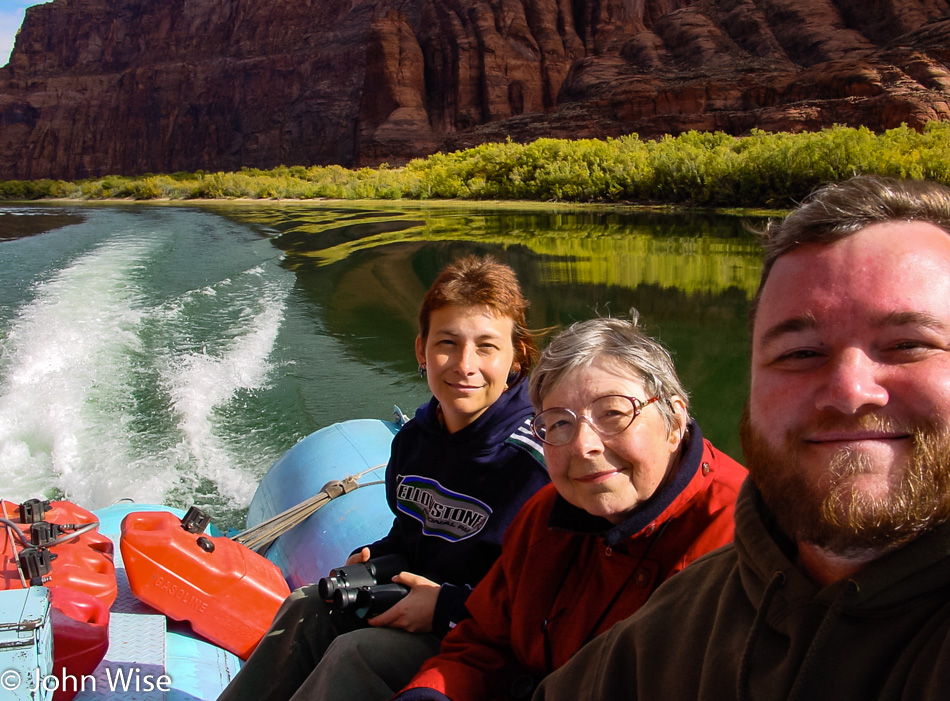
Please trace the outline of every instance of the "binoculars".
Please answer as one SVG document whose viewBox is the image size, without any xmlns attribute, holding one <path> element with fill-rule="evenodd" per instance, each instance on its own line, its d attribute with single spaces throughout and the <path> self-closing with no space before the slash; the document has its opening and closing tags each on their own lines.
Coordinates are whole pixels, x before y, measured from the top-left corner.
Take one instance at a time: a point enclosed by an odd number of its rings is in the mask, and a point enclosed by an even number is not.
<svg viewBox="0 0 950 701">
<path fill-rule="evenodd" d="M 332 604 L 334 608 L 340 611 L 350 611 L 362 618 L 373 617 L 385 611 L 404 597 L 410 591 L 406 586 L 391 582 L 393 576 L 408 568 L 408 561 L 400 555 L 388 555 L 363 562 L 332 569 L 328 577 L 318 580 L 318 591 L 321 597 Z"/>
</svg>

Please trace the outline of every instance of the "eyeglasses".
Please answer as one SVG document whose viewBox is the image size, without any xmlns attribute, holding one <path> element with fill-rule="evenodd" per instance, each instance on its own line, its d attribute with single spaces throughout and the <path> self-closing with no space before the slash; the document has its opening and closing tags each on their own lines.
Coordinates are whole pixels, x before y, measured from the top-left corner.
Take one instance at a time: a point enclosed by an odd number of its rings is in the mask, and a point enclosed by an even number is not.
<svg viewBox="0 0 950 701">
<path fill-rule="evenodd" d="M 553 446 L 563 446 L 573 441 L 579 429 L 580 421 L 585 420 L 600 436 L 610 436 L 618 434 L 627 429 L 646 406 L 660 400 L 658 395 L 644 401 L 624 395 L 607 395 L 594 400 L 587 408 L 586 412 L 580 416 L 568 408 L 562 407 L 554 407 L 541 412 L 534 417 L 531 424 L 532 432 L 545 444 Z"/>
</svg>

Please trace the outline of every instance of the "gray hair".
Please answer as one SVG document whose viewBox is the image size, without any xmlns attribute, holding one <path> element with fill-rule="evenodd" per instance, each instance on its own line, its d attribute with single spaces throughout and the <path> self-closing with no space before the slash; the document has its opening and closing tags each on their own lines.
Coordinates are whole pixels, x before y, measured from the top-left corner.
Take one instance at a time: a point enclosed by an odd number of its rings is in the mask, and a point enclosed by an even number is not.
<svg viewBox="0 0 950 701">
<path fill-rule="evenodd" d="M 763 267 L 760 283 L 750 311 L 750 320 L 754 321 L 754 317 L 763 288 L 777 259 L 807 244 L 829 245 L 855 234 L 872 224 L 894 221 L 923 221 L 950 232 L 950 188 L 935 182 L 918 180 L 903 180 L 874 176 L 857 176 L 848 180 L 823 186 L 810 195 L 801 206 L 783 220 L 770 223 L 762 235 L 762 245 L 764 250 Z"/>
<path fill-rule="evenodd" d="M 529 390 L 532 403 L 537 411 L 541 410 L 542 400 L 546 393 L 576 369 L 590 366 L 596 359 L 604 357 L 611 358 L 630 371 L 630 375 L 642 383 L 649 396 L 659 396 L 666 400 L 656 403 L 668 431 L 677 426 L 675 413 L 669 400 L 674 396 L 680 397 L 684 403 L 688 414 L 689 399 L 676 373 L 671 355 L 667 349 L 656 340 L 645 335 L 638 327 L 639 312 L 632 308 L 630 320 L 615 318 L 597 318 L 575 323 L 557 335 L 545 349 L 529 380 Z"/>
</svg>

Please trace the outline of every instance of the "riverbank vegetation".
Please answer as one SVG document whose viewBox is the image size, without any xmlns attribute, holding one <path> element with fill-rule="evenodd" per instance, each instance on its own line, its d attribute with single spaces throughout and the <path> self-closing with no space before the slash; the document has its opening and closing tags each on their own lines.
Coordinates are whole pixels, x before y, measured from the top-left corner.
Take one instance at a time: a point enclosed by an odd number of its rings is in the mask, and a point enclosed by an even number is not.
<svg viewBox="0 0 950 701">
<path fill-rule="evenodd" d="M 874 174 L 917 179 L 930 179 L 950 184 L 950 123 L 931 122 L 921 133 L 905 126 L 877 134 L 865 128 L 834 127 L 811 133 L 771 133 L 755 130 L 749 136 L 735 137 L 719 132 L 690 132 L 653 141 L 631 136 L 602 140 L 569 140 L 541 139 L 529 144 L 497 143 L 411 161 L 407 166 L 351 169 L 334 166 L 282 166 L 269 170 L 247 168 L 237 172 L 187 173 L 133 177 L 114 176 L 75 182 L 48 180 L 0 182 L 0 200 L 31 200 L 49 198 L 91 200 L 125 198 L 138 200 L 223 198 L 280 199 L 431 199 L 442 198 L 662 204 L 677 204 L 714 207 L 788 207 L 824 182 L 842 180 L 857 174 Z"/>
</svg>

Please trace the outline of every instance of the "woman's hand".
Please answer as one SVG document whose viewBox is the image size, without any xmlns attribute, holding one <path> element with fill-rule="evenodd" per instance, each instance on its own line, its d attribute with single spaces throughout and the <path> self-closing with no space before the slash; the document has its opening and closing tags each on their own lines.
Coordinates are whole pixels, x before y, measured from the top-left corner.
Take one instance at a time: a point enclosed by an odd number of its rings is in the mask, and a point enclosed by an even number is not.
<svg viewBox="0 0 950 701">
<path fill-rule="evenodd" d="M 344 566 L 347 566 L 368 561 L 370 558 L 370 551 L 368 547 L 363 547 L 361 550 L 350 555 L 347 559 Z"/>
<path fill-rule="evenodd" d="M 431 632 L 436 603 L 441 587 L 434 582 L 421 576 L 406 572 L 403 572 L 393 577 L 392 582 L 409 587 L 410 591 L 407 595 L 392 607 L 378 616 L 368 620 L 369 624 L 376 627 L 389 627 L 400 628 L 413 633 L 424 633 Z"/>
</svg>

